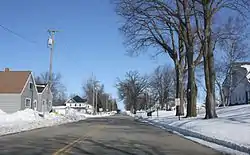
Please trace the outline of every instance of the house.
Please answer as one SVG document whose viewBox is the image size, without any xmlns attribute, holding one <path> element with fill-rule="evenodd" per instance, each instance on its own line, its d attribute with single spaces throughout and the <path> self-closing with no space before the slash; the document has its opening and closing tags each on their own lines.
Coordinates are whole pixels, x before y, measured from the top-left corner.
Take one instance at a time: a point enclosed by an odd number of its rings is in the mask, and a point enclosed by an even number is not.
<svg viewBox="0 0 250 155">
<path fill-rule="evenodd" d="M 69 99 L 65 102 L 66 106 L 66 107 L 78 110 L 79 111 L 91 113 L 93 110 L 93 106 L 89 104 L 88 105 L 87 99 L 84 99 L 77 95 Z"/>
<path fill-rule="evenodd" d="M 10 71 L 10 69 L 6 67 L 4 71 L 0 71 L 0 109 L 7 113 L 11 113 L 28 108 L 35 109 L 37 108 L 38 95 L 37 90 L 35 85 L 35 81 L 31 71 Z"/>
<path fill-rule="evenodd" d="M 250 102 L 250 62 L 239 62 L 232 64 L 232 70 L 231 74 L 228 75 L 223 83 L 223 91 L 225 98 L 225 100 L 228 105 L 232 105 L 249 104 Z"/>
<path fill-rule="evenodd" d="M 40 112 L 50 112 L 52 109 L 52 101 L 53 97 L 52 93 L 49 88 L 48 85 L 49 84 L 37 84 L 36 86 L 38 94 L 38 105 L 36 110 Z"/>
</svg>

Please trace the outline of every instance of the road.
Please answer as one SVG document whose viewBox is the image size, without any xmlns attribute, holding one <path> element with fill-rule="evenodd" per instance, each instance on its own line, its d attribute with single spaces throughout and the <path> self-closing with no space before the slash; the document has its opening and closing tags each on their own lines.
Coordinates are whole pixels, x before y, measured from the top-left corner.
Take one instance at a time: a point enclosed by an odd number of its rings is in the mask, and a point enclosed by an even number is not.
<svg viewBox="0 0 250 155">
<path fill-rule="evenodd" d="M 97 118 L 89 119 L 75 123 L 71 123 L 63 125 L 46 128 L 0 137 L 0 155 L 40 155 L 44 154 L 57 155 L 61 154 L 92 155 L 166 155 L 219 155 L 220 153 L 215 151 L 212 149 L 182 138 L 178 136 L 167 132 L 161 129 L 142 123 L 134 121 L 131 117 L 119 115 L 121 116 L 115 116 L 103 118 Z"/>
</svg>

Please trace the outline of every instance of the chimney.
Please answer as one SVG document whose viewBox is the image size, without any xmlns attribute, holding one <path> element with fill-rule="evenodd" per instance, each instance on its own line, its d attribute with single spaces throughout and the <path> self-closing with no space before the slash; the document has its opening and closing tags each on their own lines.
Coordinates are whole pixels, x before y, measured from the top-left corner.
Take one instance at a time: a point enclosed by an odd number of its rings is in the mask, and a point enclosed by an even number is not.
<svg viewBox="0 0 250 155">
<path fill-rule="evenodd" d="M 11 70 L 9 68 L 5 68 L 5 72 L 9 72 Z"/>
</svg>

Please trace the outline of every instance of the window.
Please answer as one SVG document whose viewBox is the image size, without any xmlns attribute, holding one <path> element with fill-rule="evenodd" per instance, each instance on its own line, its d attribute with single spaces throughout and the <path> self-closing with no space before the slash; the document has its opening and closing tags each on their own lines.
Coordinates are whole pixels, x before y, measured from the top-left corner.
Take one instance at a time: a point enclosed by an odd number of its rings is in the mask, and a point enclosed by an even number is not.
<svg viewBox="0 0 250 155">
<path fill-rule="evenodd" d="M 34 100 L 33 104 L 35 109 L 36 107 L 37 109 L 37 100 Z"/>
<path fill-rule="evenodd" d="M 33 83 L 31 81 L 29 84 L 29 89 L 32 90 L 33 88 Z"/>
<path fill-rule="evenodd" d="M 81 107 L 81 104 L 78 105 Z"/>
<path fill-rule="evenodd" d="M 26 107 L 30 108 L 31 106 L 31 99 L 30 98 L 26 98 L 25 101 L 25 107 Z"/>
<path fill-rule="evenodd" d="M 45 105 L 45 102 L 47 101 L 43 100 L 42 104 Z"/>
<path fill-rule="evenodd" d="M 78 104 L 75 104 L 75 108 L 77 105 Z"/>
<path fill-rule="evenodd" d="M 70 108 L 72 106 L 70 103 Z"/>
</svg>

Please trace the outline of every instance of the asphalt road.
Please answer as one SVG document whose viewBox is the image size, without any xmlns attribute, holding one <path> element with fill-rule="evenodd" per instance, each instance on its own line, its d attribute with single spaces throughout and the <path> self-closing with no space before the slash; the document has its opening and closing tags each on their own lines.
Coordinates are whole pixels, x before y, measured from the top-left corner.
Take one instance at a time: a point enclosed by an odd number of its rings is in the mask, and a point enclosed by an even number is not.
<svg viewBox="0 0 250 155">
<path fill-rule="evenodd" d="M 124 116 L 112 116 L 112 117 L 89 119 L 75 123 L 71 123 L 63 125 L 46 128 L 0 137 L 0 154 L 2 155 L 6 154 L 13 155 L 33 155 L 48 154 L 57 155 L 61 154 L 92 155 L 171 155 L 219 155 L 220 153 L 215 151 L 212 149 L 182 138 L 178 136 L 165 131 L 143 123 L 135 122 L 132 117 Z"/>
</svg>

